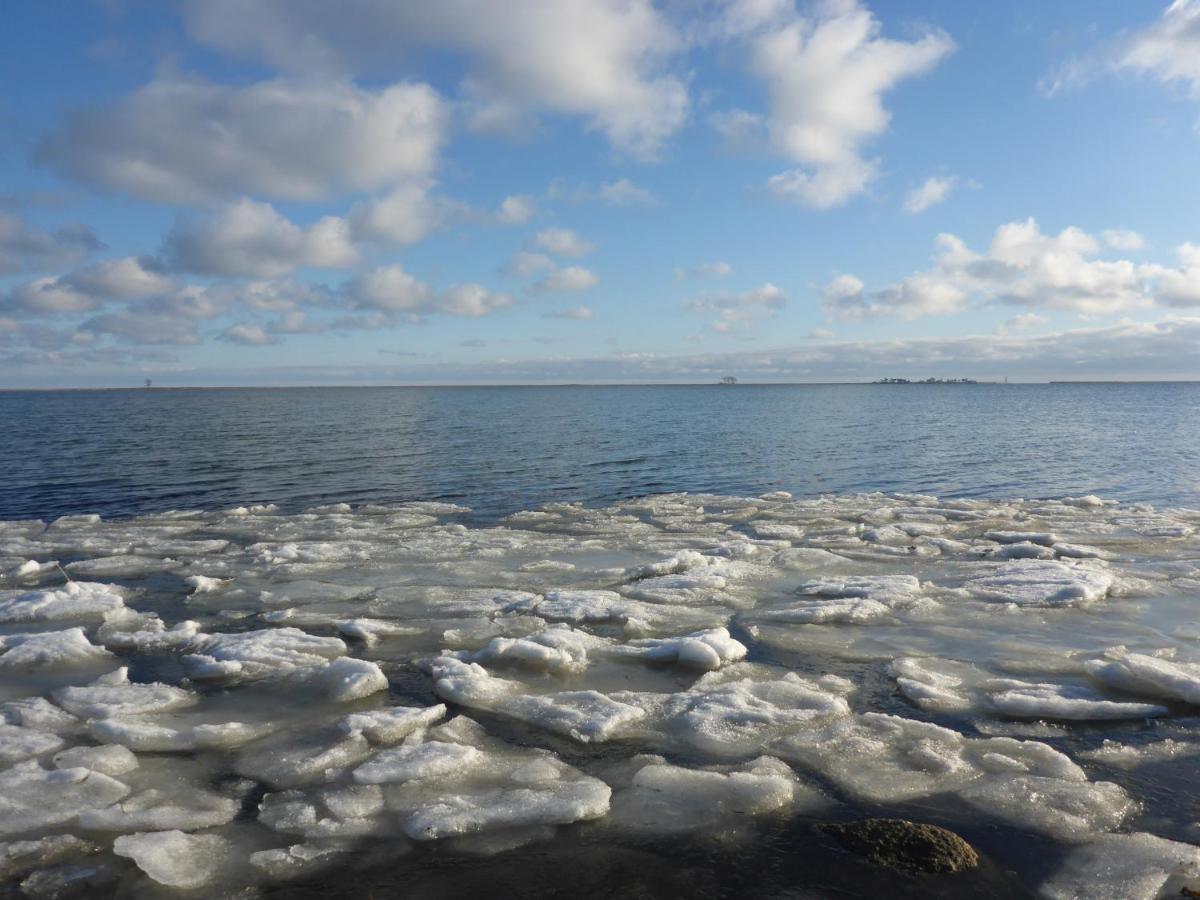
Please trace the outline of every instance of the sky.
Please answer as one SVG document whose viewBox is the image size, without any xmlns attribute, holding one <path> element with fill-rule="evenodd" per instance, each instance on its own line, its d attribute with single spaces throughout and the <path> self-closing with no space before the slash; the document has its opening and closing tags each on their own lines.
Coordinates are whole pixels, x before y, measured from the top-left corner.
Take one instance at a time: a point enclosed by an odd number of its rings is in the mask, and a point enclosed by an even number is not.
<svg viewBox="0 0 1200 900">
<path fill-rule="evenodd" d="M 1012 0 L 1001 5 L 942 0 L 438 0 L 95 0 L 11 0 L 0 36 L 0 388 L 215 385 L 634 382 L 845 381 L 924 376 L 1022 380 L 1200 379 L 1200 0 Z"/>
</svg>

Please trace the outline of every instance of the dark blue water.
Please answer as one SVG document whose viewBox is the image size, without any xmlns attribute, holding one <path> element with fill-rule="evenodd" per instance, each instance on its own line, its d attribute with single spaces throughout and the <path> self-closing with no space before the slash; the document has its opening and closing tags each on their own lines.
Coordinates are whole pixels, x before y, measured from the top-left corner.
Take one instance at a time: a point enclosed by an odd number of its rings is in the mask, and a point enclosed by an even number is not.
<svg viewBox="0 0 1200 900">
<path fill-rule="evenodd" d="M 0 519 L 88 512 L 122 515 L 175 508 L 211 508 L 269 501 L 292 509 L 332 501 L 373 502 L 434 499 L 470 504 L 483 519 L 556 500 L 600 501 L 679 489 L 748 493 L 782 489 L 801 495 L 872 490 L 934 493 L 943 496 L 1045 497 L 1091 493 L 1164 505 L 1200 505 L 1200 384 L 1061 384 L 1055 385 L 895 386 L 856 385 L 406 388 L 337 388 L 24 392 L 0 393 Z"/>
</svg>

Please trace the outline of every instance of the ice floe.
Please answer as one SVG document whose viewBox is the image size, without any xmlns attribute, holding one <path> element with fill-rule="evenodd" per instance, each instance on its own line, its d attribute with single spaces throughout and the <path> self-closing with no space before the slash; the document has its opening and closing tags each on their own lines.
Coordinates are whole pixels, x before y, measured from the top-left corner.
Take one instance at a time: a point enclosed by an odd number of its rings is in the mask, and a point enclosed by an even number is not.
<svg viewBox="0 0 1200 900">
<path fill-rule="evenodd" d="M 479 525 L 453 504 L 331 505 L 294 513 L 268 505 L 108 520 L 90 516 L 0 524 L 0 838 L 0 877 L 35 895 L 171 889 L 220 896 L 359 864 L 364 849 L 394 855 L 437 841 L 450 853 L 500 853 L 590 821 L 588 841 L 620 840 L 623 833 L 690 840 L 751 838 L 787 818 L 855 814 L 859 806 L 929 808 L 945 819 L 1002 823 L 1057 854 L 1038 873 L 1045 897 L 1151 897 L 1197 884 L 1197 848 L 1165 839 L 1189 834 L 1194 817 L 1149 776 L 1178 778 L 1200 752 L 1190 733 L 1200 701 L 1200 649 L 1194 602 L 1200 587 L 1200 512 L 1113 504 L 1095 497 L 1007 501 L 871 494 L 798 498 L 779 492 L 756 497 L 674 494 L 625 500 L 600 508 L 562 502 Z"/>
</svg>

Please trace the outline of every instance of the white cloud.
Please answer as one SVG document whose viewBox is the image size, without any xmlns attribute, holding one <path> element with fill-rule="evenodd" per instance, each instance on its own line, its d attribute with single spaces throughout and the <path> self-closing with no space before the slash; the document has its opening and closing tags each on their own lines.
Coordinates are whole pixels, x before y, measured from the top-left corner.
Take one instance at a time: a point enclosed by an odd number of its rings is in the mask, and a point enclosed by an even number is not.
<svg viewBox="0 0 1200 900">
<path fill-rule="evenodd" d="M 1176 268 L 1151 265 L 1143 267 L 1142 271 L 1153 281 L 1157 298 L 1160 304 L 1167 306 L 1180 307 L 1200 306 L 1200 246 L 1186 243 L 1176 249 L 1180 265 Z"/>
<path fill-rule="evenodd" d="M 201 338 L 197 329 L 195 319 L 160 313 L 122 310 L 96 316 L 84 322 L 80 327 L 83 331 L 111 336 L 127 343 L 157 345 L 191 345 L 200 343 Z"/>
<path fill-rule="evenodd" d="M 103 247 L 90 227 L 77 223 L 62 226 L 51 233 L 25 222 L 16 215 L 0 211 L 0 275 L 12 274 L 23 271 L 32 272 L 51 270 L 71 265 Z"/>
<path fill-rule="evenodd" d="M 1151 75 L 1166 83 L 1183 83 L 1194 99 L 1200 99 L 1200 0 L 1174 0 L 1154 23 L 1136 34 L 1125 44 L 1116 61 L 1116 67 L 1136 71 Z"/>
<path fill-rule="evenodd" d="M 372 241 L 405 245 L 421 241 L 433 231 L 464 211 L 461 205 L 431 194 L 431 185 L 423 181 L 411 180 L 382 195 L 354 204 L 348 216 L 352 238 L 361 241 Z"/>
<path fill-rule="evenodd" d="M 852 276 L 841 276 L 824 289 L 823 298 L 826 311 L 841 319 L 877 316 L 908 318 L 956 313 L 971 303 L 999 303 L 1036 308 L 1053 308 L 1091 315 L 1107 315 L 1145 307 L 1152 304 L 1151 275 L 1165 281 L 1182 271 L 1140 266 L 1129 261 L 1096 259 L 1100 249 L 1099 240 L 1072 226 L 1055 235 L 1043 235 L 1033 219 L 999 226 L 986 253 L 971 251 L 961 239 L 945 233 L 937 237 L 941 252 L 931 270 L 920 272 L 873 293 L 864 293 L 862 282 Z"/>
<path fill-rule="evenodd" d="M 505 266 L 502 271 L 507 275 L 520 278 L 528 277 L 542 271 L 553 270 L 555 266 L 552 260 L 547 255 L 519 250 Z"/>
<path fill-rule="evenodd" d="M 3 306 L 10 310 L 38 314 L 49 314 L 87 311 L 97 308 L 100 304 L 98 299 L 93 295 L 80 290 L 61 278 L 44 277 L 18 285 L 11 290 Z"/>
<path fill-rule="evenodd" d="M 754 289 L 736 294 L 728 294 L 685 301 L 684 308 L 694 312 L 717 312 L 719 317 L 709 326 L 717 333 L 726 333 L 734 330 L 738 323 L 761 318 L 772 318 L 786 306 L 786 297 L 781 289 L 769 282 Z"/>
<path fill-rule="evenodd" d="M 543 318 L 552 318 L 583 321 L 593 319 L 593 312 L 591 308 L 581 305 L 581 306 L 550 312 L 543 314 Z"/>
<path fill-rule="evenodd" d="M 772 146 L 797 166 L 770 178 L 767 186 L 773 192 L 815 208 L 838 206 L 865 189 L 877 175 L 878 162 L 862 157 L 863 145 L 885 132 L 890 119 L 882 97 L 905 80 L 928 71 L 955 48 L 953 42 L 945 33 L 931 29 L 910 43 L 881 37 L 881 23 L 856 0 L 838 0 L 820 5 L 809 19 L 794 14 L 780 18 L 778 4 L 772 4 L 770 14 L 751 16 L 751 28 L 767 22 L 767 29 L 750 33 L 752 71 L 766 83 L 769 95 L 768 130 Z M 743 117 L 726 122 L 730 133 L 751 121 Z"/>
<path fill-rule="evenodd" d="M 572 230 L 564 228 L 550 228 L 539 232 L 535 237 L 533 242 L 535 246 L 549 253 L 561 256 L 572 257 L 577 257 L 585 255 L 595 249 L 593 245 Z"/>
<path fill-rule="evenodd" d="M 136 257 L 127 257 L 113 260 L 106 260 L 76 271 L 63 279 L 77 289 L 94 296 L 123 299 L 139 299 L 169 292 L 173 287 L 173 282 L 158 270 L 152 261 Z"/>
<path fill-rule="evenodd" d="M 597 191 L 597 199 L 609 205 L 619 206 L 650 205 L 655 203 L 657 199 L 652 192 L 626 178 L 622 177 L 613 182 L 601 185 Z"/>
<path fill-rule="evenodd" d="M 1135 231 L 1122 229 L 1110 229 L 1101 232 L 1101 236 L 1106 244 L 1113 249 L 1125 251 L 1135 251 L 1142 250 L 1145 246 L 1145 240 L 1142 235 Z"/>
<path fill-rule="evenodd" d="M 814 328 L 809 333 L 809 337 L 816 340 L 832 340 L 835 336 L 834 332 L 823 328 Z"/>
<path fill-rule="evenodd" d="M 239 344 L 253 346 L 261 346 L 278 342 L 277 338 L 268 332 L 260 325 L 248 323 L 239 323 L 230 326 L 221 333 L 220 339 Z"/>
<path fill-rule="evenodd" d="M 533 198 L 528 195 L 512 195 L 507 197 L 501 202 L 497 214 L 498 220 L 505 224 L 524 224 L 531 219 L 535 211 Z"/>
<path fill-rule="evenodd" d="M 239 88 L 200 81 L 156 80 L 111 107 L 76 115 L 41 147 L 38 155 L 80 180 L 155 201 L 208 203 L 215 197 L 250 194 L 309 201 L 340 190 L 370 191 L 428 175 L 434 169 L 446 126 L 446 108 L 429 85 L 400 83 L 374 92 L 347 83 L 270 81 Z"/>
<path fill-rule="evenodd" d="M 1041 326 L 1047 324 L 1048 320 L 1044 317 L 1035 313 L 1021 313 L 1005 322 L 1003 327 L 1006 329 L 1021 330 L 1027 330 L 1036 328 Z"/>
<path fill-rule="evenodd" d="M 921 185 L 908 193 L 903 204 L 904 212 L 911 214 L 919 214 L 940 203 L 946 199 L 957 184 L 958 179 L 954 176 L 941 177 L 932 176 Z"/>
<path fill-rule="evenodd" d="M 492 293 L 479 284 L 462 284 L 438 291 L 413 276 L 397 264 L 377 268 L 354 277 L 347 285 L 346 292 L 354 308 L 404 315 L 418 320 L 428 315 L 440 314 L 464 317 L 481 317 L 512 305 L 512 298 L 505 294 Z"/>
<path fill-rule="evenodd" d="M 329 215 L 302 229 L 280 214 L 269 204 L 243 199 L 226 207 L 216 215 L 178 223 L 167 237 L 164 248 L 170 264 L 177 269 L 208 275 L 274 277 L 305 267 L 328 268 L 343 268 L 355 265 L 359 255 L 350 242 L 350 228 L 346 219 Z"/>
<path fill-rule="evenodd" d="M 540 279 L 534 285 L 534 290 L 541 292 L 582 292 L 593 289 L 598 283 L 598 278 L 592 271 L 586 268 L 577 266 L 571 266 L 551 272 Z"/>
<path fill-rule="evenodd" d="M 650 0 L 576 0 L 547 3 L 542 0 L 441 0 L 435 3 L 387 3 L 376 0 L 349 0 L 333 5 L 320 0 L 206 0 L 189 4 L 191 32 L 202 41 L 260 63 L 263 59 L 294 72 L 395 74 L 412 56 L 443 47 L 466 55 L 470 70 L 461 87 L 473 108 L 474 124 L 482 128 L 521 125 L 529 112 L 549 112 L 583 117 L 590 128 L 603 132 L 615 147 L 638 157 L 653 157 L 684 121 L 689 103 L 684 82 L 666 69 L 673 56 L 684 49 L 684 43 Z"/>
</svg>

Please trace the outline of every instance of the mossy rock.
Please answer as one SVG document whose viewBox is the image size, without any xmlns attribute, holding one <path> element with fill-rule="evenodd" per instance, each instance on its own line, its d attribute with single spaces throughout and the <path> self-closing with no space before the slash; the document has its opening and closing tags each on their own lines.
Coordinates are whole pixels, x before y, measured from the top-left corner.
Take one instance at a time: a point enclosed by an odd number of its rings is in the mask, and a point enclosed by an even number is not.
<svg viewBox="0 0 1200 900">
<path fill-rule="evenodd" d="M 973 868 L 979 864 L 979 855 L 970 844 L 957 834 L 942 827 L 899 819 L 869 819 L 846 823 L 833 823 L 822 826 L 823 830 L 835 837 L 845 848 L 879 866 L 911 874 L 954 873 Z"/>
</svg>

